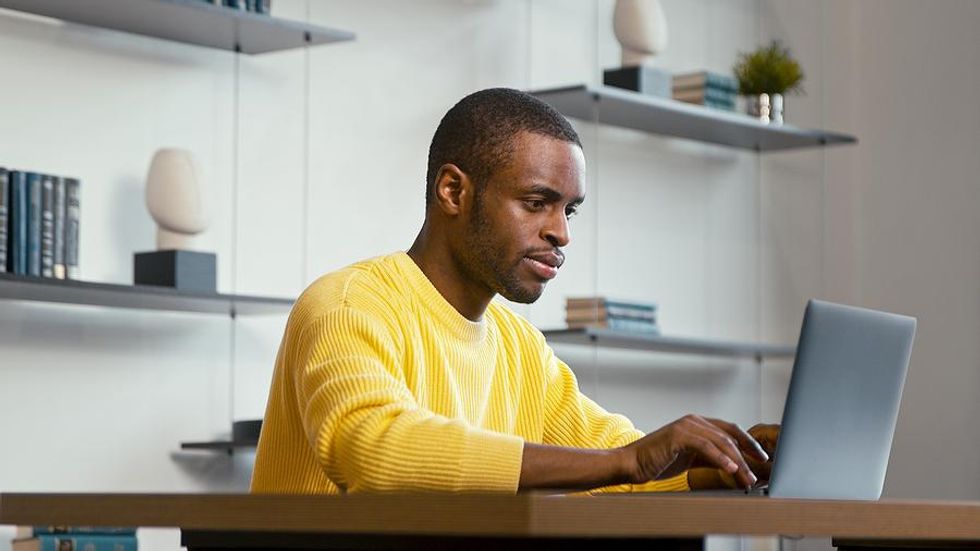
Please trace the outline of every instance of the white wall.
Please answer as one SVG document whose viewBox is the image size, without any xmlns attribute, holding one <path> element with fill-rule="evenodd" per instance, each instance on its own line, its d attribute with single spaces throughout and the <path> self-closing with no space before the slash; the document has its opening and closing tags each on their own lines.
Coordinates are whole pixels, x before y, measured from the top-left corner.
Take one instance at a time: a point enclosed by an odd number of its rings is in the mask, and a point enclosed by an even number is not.
<svg viewBox="0 0 980 551">
<path fill-rule="evenodd" d="M 561 326 L 565 295 L 600 293 L 660 302 L 665 333 L 780 342 L 795 341 L 805 298 L 821 296 L 920 315 L 921 325 L 887 488 L 894 495 L 980 498 L 974 460 L 980 437 L 968 424 L 976 413 L 978 312 L 977 189 L 977 122 L 975 4 L 949 0 L 942 3 L 775 0 L 664 0 L 672 42 L 658 63 L 669 70 L 728 69 L 739 52 L 777 36 L 800 56 L 808 75 L 806 96 L 789 98 L 788 117 L 796 124 L 855 132 L 859 146 L 759 156 L 576 121 L 589 165 L 588 202 L 575 222 L 565 270 L 536 305 L 515 307 L 541 327 Z M 82 177 L 82 278 L 129 283 L 132 252 L 153 248 L 153 225 L 142 204 L 142 181 L 154 148 L 178 144 L 199 156 L 214 200 L 214 221 L 199 246 L 218 253 L 221 291 L 292 297 L 319 273 L 409 245 L 422 219 L 425 158 L 430 137 L 444 111 L 466 93 L 489 86 L 540 88 L 601 80 L 601 69 L 619 64 L 610 23 L 613 0 L 453 0 L 403 1 L 275 0 L 275 15 L 356 31 L 357 42 L 250 57 L 1 12 L 0 165 Z M 245 491 L 252 457 L 180 453 L 179 441 L 210 439 L 228 431 L 231 419 L 260 417 L 285 316 L 239 319 L 2 301 L 0 308 L 0 437 L 0 491 Z M 790 365 L 773 361 L 761 372 L 751 363 L 561 347 L 586 392 L 648 430 L 692 410 L 745 423 L 779 419 Z M 176 546 L 172 530 L 140 533 L 145 549 Z"/>
</svg>

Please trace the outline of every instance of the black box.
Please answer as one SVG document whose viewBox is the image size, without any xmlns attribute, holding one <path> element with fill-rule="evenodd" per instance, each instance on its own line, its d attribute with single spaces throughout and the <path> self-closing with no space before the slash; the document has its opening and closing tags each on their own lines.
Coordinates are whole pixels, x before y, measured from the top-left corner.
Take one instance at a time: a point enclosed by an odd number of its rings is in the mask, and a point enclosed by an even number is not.
<svg viewBox="0 0 980 551">
<path fill-rule="evenodd" d="M 134 283 L 140 285 L 152 285 L 170 287 L 187 291 L 216 292 L 216 254 L 184 250 L 166 250 L 152 252 L 134 253 Z"/>
<path fill-rule="evenodd" d="M 666 71 L 648 66 L 632 66 L 605 70 L 603 74 L 603 81 L 605 85 L 631 90 L 648 95 L 668 98 L 672 98 L 672 74 Z"/>
</svg>

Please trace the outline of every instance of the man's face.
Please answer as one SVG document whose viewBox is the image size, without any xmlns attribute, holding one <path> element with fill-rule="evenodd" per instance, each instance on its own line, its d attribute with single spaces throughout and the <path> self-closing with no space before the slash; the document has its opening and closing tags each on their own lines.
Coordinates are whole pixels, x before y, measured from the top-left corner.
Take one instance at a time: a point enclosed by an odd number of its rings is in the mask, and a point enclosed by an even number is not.
<svg viewBox="0 0 980 551">
<path fill-rule="evenodd" d="M 532 303 L 540 297 L 547 282 L 556 276 L 565 256 L 561 250 L 570 240 L 568 221 L 584 198 L 585 161 L 583 152 L 577 145 L 526 131 L 514 138 L 515 151 L 507 165 L 497 170 L 477 195 L 465 230 L 459 255 L 461 265 L 471 279 L 514 302 Z"/>
</svg>

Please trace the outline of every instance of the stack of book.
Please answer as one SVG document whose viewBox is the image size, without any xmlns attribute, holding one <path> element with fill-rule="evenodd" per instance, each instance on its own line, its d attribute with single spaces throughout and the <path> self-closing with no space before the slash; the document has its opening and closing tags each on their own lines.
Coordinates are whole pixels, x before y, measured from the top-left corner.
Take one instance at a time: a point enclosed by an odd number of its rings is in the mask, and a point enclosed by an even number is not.
<svg viewBox="0 0 980 551">
<path fill-rule="evenodd" d="M 706 71 L 677 75 L 673 76 L 673 99 L 680 101 L 733 112 L 736 107 L 736 100 L 738 93 L 738 82 L 732 77 Z"/>
<path fill-rule="evenodd" d="M 10 170 L 0 167 L 0 271 L 20 275 L 65 279 L 74 278 L 77 273 L 79 237 L 79 180 L 26 171 Z"/>
<path fill-rule="evenodd" d="M 657 304 L 630 301 L 614 300 L 603 297 L 583 297 L 579 298 L 566 298 L 566 323 L 570 329 L 577 329 L 589 327 L 604 328 L 618 330 L 659 334 L 659 327 L 657 321 Z"/>
<path fill-rule="evenodd" d="M 137 551 L 136 529 L 123 527 L 80 527 L 58 526 L 36 526 L 32 527 L 18 527 L 16 538 L 12 541 L 11 551 Z"/>
<path fill-rule="evenodd" d="M 271 0 L 202 0 L 206 3 L 227 7 L 234 9 L 268 15 L 271 11 Z"/>
</svg>

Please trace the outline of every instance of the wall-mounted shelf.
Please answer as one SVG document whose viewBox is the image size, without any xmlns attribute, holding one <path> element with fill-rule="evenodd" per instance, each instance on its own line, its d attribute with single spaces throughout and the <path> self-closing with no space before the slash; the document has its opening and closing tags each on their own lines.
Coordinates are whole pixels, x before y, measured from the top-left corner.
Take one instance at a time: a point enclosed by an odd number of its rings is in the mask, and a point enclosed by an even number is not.
<svg viewBox="0 0 980 551">
<path fill-rule="evenodd" d="M 213 451 L 223 451 L 232 456 L 235 450 L 244 449 L 254 449 L 257 445 L 257 440 L 255 441 L 222 441 L 200 442 L 193 442 L 181 443 L 181 449 L 186 450 Z"/>
<path fill-rule="evenodd" d="M 238 449 L 243 449 L 254 448 L 257 446 L 262 424 L 262 419 L 256 420 L 246 420 L 233 422 L 232 429 L 232 439 L 227 441 L 192 442 L 186 443 L 181 443 L 181 449 L 188 450 L 223 451 L 231 455 Z"/>
<path fill-rule="evenodd" d="M 8 274 L 0 274 L 0 299 L 4 299 L 124 308 L 238 315 L 280 314 L 289 312 L 293 303 L 293 299 L 189 292 L 170 288 L 142 285 L 125 285 L 19 276 Z"/>
<path fill-rule="evenodd" d="M 713 356 L 738 357 L 753 358 L 759 361 L 763 358 L 791 358 L 795 356 L 795 347 L 763 344 L 668 336 L 611 330 L 598 328 L 545 330 L 543 333 L 550 344 L 555 343 L 606 347 L 611 348 Z"/>
<path fill-rule="evenodd" d="M 353 40 L 355 35 L 351 32 L 327 28 L 214 5 L 198 0 L 0 0 L 0 7 L 53 18 L 68 22 L 115 30 L 201 46 L 251 54 L 265 53 L 312 45 Z"/>
<path fill-rule="evenodd" d="M 857 139 L 853 136 L 817 130 L 802 129 L 789 125 L 765 125 L 746 115 L 718 110 L 664 98 L 654 97 L 616 88 L 580 85 L 530 92 L 535 96 L 548 103 L 566 116 L 583 120 L 634 129 L 656 134 L 758 151 L 774 151 L 831 145 L 856 143 Z"/>
</svg>

